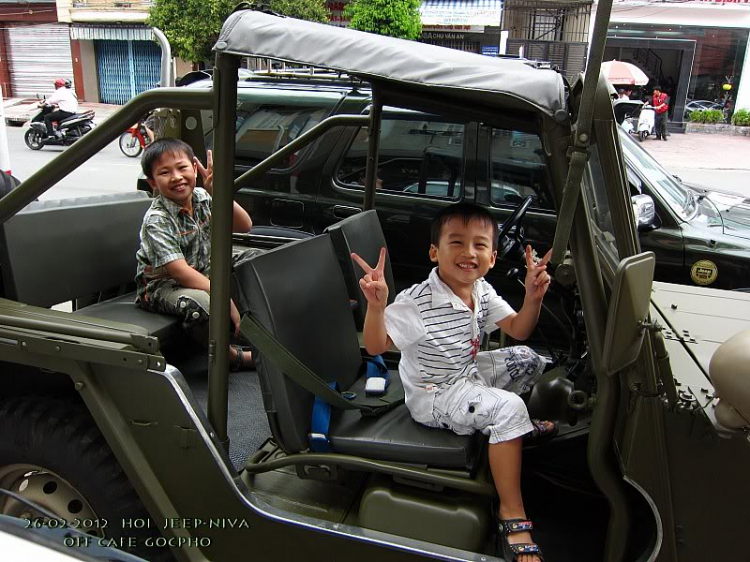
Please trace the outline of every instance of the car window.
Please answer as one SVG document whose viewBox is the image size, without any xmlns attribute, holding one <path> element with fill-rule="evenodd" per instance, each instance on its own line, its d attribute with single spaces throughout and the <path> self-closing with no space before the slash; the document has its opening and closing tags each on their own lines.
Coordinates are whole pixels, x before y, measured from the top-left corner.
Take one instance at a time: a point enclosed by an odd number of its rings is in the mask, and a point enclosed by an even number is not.
<svg viewBox="0 0 750 562">
<path fill-rule="evenodd" d="M 435 115 L 410 113 L 402 115 L 384 115 L 381 128 L 377 177 L 377 189 L 386 192 L 404 193 L 453 200 L 460 198 L 463 176 L 465 123 L 450 121 Z M 364 189 L 368 135 L 367 129 L 363 128 L 358 131 L 340 164 L 336 176 L 338 181 L 348 188 Z"/>
<path fill-rule="evenodd" d="M 305 101 L 293 100 L 278 104 L 241 101 L 237 105 L 235 151 L 237 165 L 254 166 L 316 125 L 328 116 L 340 96 Z M 213 130 L 212 111 L 203 111 L 202 116 L 207 148 L 213 148 Z M 275 168 L 287 168 L 298 161 L 305 149 L 289 156 L 287 160 Z"/>
<path fill-rule="evenodd" d="M 517 205 L 528 196 L 532 196 L 532 207 L 554 210 L 554 205 L 550 198 L 547 177 L 545 156 L 541 141 L 538 135 L 518 131 L 493 128 L 491 132 L 490 149 L 490 167 L 491 189 L 490 196 L 492 203 L 500 205 L 506 204 Z"/>
</svg>

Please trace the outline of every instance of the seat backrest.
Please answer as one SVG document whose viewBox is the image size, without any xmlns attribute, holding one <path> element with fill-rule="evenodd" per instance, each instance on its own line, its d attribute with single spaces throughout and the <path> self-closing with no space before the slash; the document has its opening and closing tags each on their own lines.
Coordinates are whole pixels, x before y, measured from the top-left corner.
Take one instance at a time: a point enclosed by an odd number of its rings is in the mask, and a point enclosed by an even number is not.
<svg viewBox="0 0 750 562">
<path fill-rule="evenodd" d="M 364 270 L 350 258 L 353 252 L 358 254 L 370 265 L 374 267 L 378 261 L 380 249 L 386 246 L 385 238 L 376 211 L 370 210 L 352 216 L 328 227 L 327 231 L 330 235 L 335 249 L 344 278 L 350 299 L 357 303 L 354 313 L 355 323 L 358 330 L 362 329 L 367 309 L 367 302 L 359 286 L 359 280 L 364 276 Z M 396 295 L 394 280 L 389 256 L 387 253 L 385 267 L 385 279 L 389 289 L 389 303 L 393 302 Z"/>
<path fill-rule="evenodd" d="M 344 391 L 357 379 L 362 358 L 346 289 L 329 235 L 323 234 L 316 237 L 294 242 L 236 264 L 234 277 L 236 302 L 241 315 L 249 311 L 279 342 L 317 375 L 329 382 L 336 380 Z M 314 396 L 289 378 L 260 354 L 257 363 L 265 407 L 274 438 L 288 454 L 307 449 Z"/>
<path fill-rule="evenodd" d="M 143 217 L 152 202 L 146 193 L 135 191 L 101 196 L 42 201 L 32 203 L 0 226 L 0 261 L 6 297 L 32 305 L 47 307 L 132 282 L 136 273 L 136 254 Z"/>
</svg>

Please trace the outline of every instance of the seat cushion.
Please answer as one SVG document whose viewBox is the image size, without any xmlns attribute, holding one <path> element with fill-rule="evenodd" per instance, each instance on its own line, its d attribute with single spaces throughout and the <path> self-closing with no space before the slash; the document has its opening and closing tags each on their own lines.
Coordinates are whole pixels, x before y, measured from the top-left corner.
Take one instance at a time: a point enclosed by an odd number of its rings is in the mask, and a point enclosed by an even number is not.
<svg viewBox="0 0 750 562">
<path fill-rule="evenodd" d="M 132 292 L 103 302 L 97 303 L 75 311 L 76 314 L 135 325 L 146 329 L 150 335 L 158 338 L 162 344 L 180 335 L 181 331 L 181 319 L 176 316 L 145 311 L 135 303 L 136 293 Z"/>
<path fill-rule="evenodd" d="M 400 462 L 444 468 L 465 469 L 471 473 L 476 466 L 485 438 L 480 432 L 469 436 L 460 436 L 449 430 L 430 428 L 414 421 L 405 405 L 402 404 L 376 417 L 363 417 L 357 410 L 335 411 L 332 417 L 329 435 L 332 452 L 359 456 L 373 459 Z"/>
</svg>

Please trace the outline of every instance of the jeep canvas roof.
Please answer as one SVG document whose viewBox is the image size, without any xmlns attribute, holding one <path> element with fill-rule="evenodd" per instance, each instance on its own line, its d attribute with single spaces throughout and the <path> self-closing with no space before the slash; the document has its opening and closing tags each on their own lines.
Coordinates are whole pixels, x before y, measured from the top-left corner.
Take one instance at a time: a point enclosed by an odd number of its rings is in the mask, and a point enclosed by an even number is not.
<svg viewBox="0 0 750 562">
<path fill-rule="evenodd" d="M 234 13 L 227 19 L 215 47 L 216 51 L 238 55 L 267 57 L 283 61 L 331 69 L 386 86 L 390 83 L 427 89 L 432 93 L 442 90 L 451 94 L 461 93 L 465 98 L 489 105 L 515 106 L 521 109 L 536 109 L 553 118 L 557 111 L 567 109 L 564 77 L 555 71 L 543 68 L 530 61 L 496 58 L 415 42 L 266 14 L 258 11 L 242 10 Z"/>
</svg>

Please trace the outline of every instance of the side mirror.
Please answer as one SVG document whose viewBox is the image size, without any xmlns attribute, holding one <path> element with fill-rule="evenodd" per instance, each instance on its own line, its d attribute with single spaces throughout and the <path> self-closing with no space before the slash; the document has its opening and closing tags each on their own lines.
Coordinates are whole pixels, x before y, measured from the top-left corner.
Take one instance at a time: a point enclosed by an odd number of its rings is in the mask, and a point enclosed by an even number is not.
<svg viewBox="0 0 750 562">
<path fill-rule="evenodd" d="M 608 310 L 604 339 L 603 364 L 609 376 L 633 363 L 638 357 L 645 334 L 645 323 L 648 319 L 655 264 L 655 256 L 653 252 L 646 252 L 623 259 L 618 266 Z"/>
<path fill-rule="evenodd" d="M 654 202 L 651 196 L 642 194 L 631 196 L 638 231 L 642 231 L 653 230 L 657 225 L 655 206 Z"/>
</svg>

